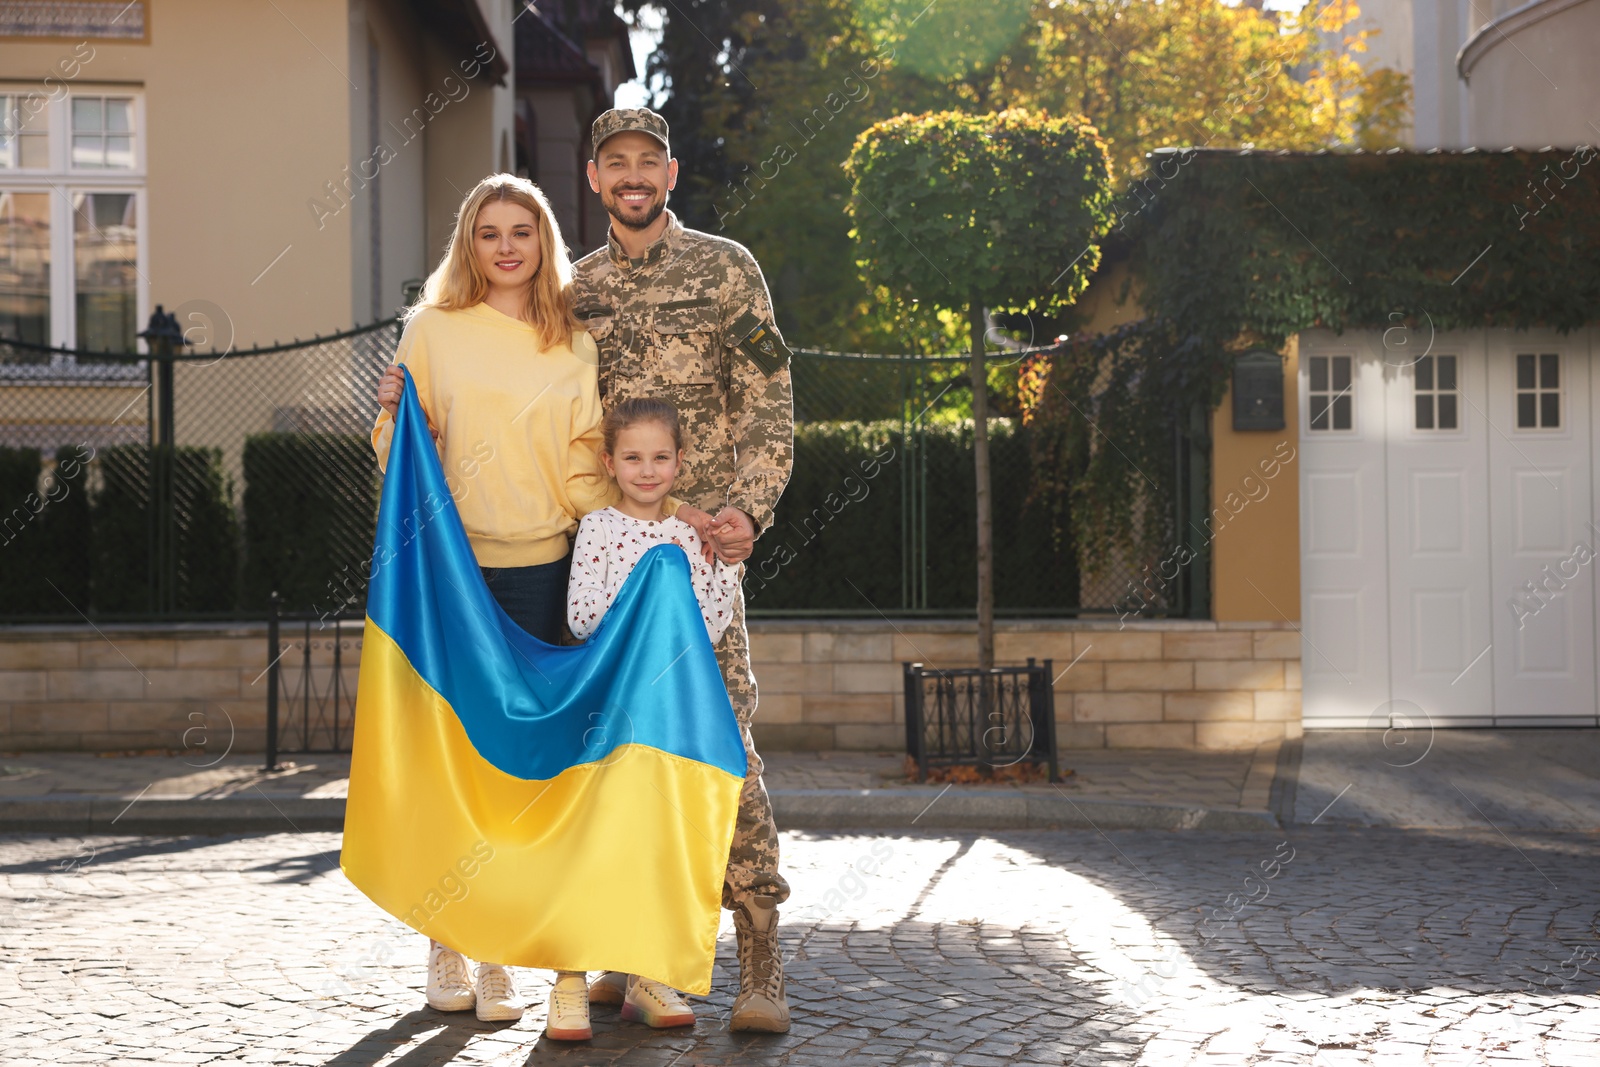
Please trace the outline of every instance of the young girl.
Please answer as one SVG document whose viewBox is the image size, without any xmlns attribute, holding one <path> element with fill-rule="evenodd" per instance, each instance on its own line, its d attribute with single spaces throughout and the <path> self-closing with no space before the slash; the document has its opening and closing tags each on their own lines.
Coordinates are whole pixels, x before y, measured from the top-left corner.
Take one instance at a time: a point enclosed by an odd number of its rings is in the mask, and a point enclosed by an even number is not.
<svg viewBox="0 0 1600 1067">
<path fill-rule="evenodd" d="M 426 281 L 419 302 L 409 309 L 394 363 L 380 380 L 376 398 L 382 408 L 371 435 L 381 465 L 385 465 L 405 376 L 409 375 L 439 445 L 447 483 L 488 588 L 508 615 L 529 634 L 552 645 L 560 641 L 570 535 L 583 515 L 608 502 L 615 492 L 602 469 L 596 346 L 580 327 L 570 308 L 571 261 L 543 192 L 525 179 L 499 173 L 483 180 L 464 198 L 442 260 Z M 513 1020 L 522 1016 L 508 967 L 480 961 L 471 980 L 463 954 L 431 940 L 426 1002 L 438 1011 L 476 1010 L 479 1020 Z"/>
<path fill-rule="evenodd" d="M 574 545 L 567 599 L 567 622 L 574 635 L 585 639 L 593 634 L 638 561 L 650 549 L 665 542 L 679 545 L 689 558 L 693 587 L 713 646 L 729 625 L 739 582 L 739 568 L 712 556 L 708 562 L 703 543 L 689 523 L 667 514 L 665 502 L 682 462 L 683 438 L 677 410 L 661 400 L 641 397 L 622 401 L 605 416 L 602 425 L 604 463 L 621 493 L 620 503 L 590 513 L 582 519 Z M 641 976 L 628 976 L 622 998 L 622 1017 L 658 1028 L 693 1025 L 693 1012 L 677 990 Z M 613 999 L 599 988 L 583 997 L 581 1019 L 573 1015 L 572 1032 L 588 1037 L 588 1000 L 605 1001 Z M 556 987 L 573 991 L 564 1006 L 586 992 L 585 975 L 563 971 Z M 596 985 L 613 989 L 618 977 L 608 972 Z"/>
</svg>

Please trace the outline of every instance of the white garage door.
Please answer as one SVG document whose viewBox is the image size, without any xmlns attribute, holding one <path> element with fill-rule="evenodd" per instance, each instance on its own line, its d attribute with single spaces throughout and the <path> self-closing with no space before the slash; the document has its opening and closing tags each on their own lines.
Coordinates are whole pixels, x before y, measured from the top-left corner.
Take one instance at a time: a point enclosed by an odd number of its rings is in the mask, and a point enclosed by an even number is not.
<svg viewBox="0 0 1600 1067">
<path fill-rule="evenodd" d="M 1381 332 L 1302 334 L 1300 352 L 1301 522 L 1304 719 L 1309 727 L 1365 727 L 1421 717 L 1442 725 L 1600 724 L 1596 690 L 1595 572 L 1596 522 L 1594 411 L 1600 404 L 1589 375 L 1590 335 L 1484 331 L 1436 335 L 1422 353 L 1384 345 Z"/>
</svg>

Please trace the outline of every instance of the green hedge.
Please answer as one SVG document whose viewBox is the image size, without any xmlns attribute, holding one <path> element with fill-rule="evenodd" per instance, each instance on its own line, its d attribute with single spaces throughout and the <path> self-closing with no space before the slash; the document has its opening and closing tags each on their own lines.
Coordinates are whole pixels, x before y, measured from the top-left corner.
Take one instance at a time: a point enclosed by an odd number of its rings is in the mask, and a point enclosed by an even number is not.
<svg viewBox="0 0 1600 1067">
<path fill-rule="evenodd" d="M 61 593 L 52 592 L 44 607 L 47 613 L 63 611 L 62 597 L 82 610 L 92 604 L 91 529 L 88 477 L 95 450 L 85 444 L 58 448 L 46 488 L 47 505 L 39 518 L 39 531 L 45 545 L 43 564 Z"/>
<path fill-rule="evenodd" d="M 365 598 L 360 576 L 373 542 L 379 482 L 371 444 L 361 435 L 262 434 L 248 439 L 243 459 L 247 482 L 243 504 L 249 521 L 243 545 L 230 482 L 217 449 L 183 447 L 173 450 L 174 609 L 180 612 L 215 613 L 263 609 L 273 588 L 282 592 L 286 609 L 334 608 Z M 60 449 L 55 469 L 40 493 L 41 455 L 34 449 L 0 448 L 0 614 L 13 617 L 73 614 L 141 614 L 156 611 L 149 499 L 152 492 L 151 452 L 141 444 L 93 450 L 81 445 Z M 100 484 L 91 501 L 86 485 L 89 459 L 97 460 Z"/>
<path fill-rule="evenodd" d="M 238 519 L 233 506 L 233 484 L 222 469 L 222 456 L 219 449 L 178 448 L 175 488 L 177 556 L 177 606 L 180 611 L 212 612 L 233 610 L 239 605 L 240 535 Z"/>
<path fill-rule="evenodd" d="M 0 448 L 0 556 L 0 603 L 7 614 L 22 616 L 69 614 L 90 608 L 87 503 L 84 485 L 91 448 L 66 447 L 57 451 L 55 468 L 41 482 L 42 458 L 39 450 L 28 448 Z"/>
<path fill-rule="evenodd" d="M 92 599 L 97 613 L 138 612 L 151 610 L 153 596 L 150 558 L 152 544 L 149 515 L 146 504 L 149 485 L 149 456 L 145 446 L 124 445 L 102 449 L 99 458 L 101 485 L 91 504 L 91 551 L 93 582 Z"/>
<path fill-rule="evenodd" d="M 41 470 L 41 457 L 38 449 L 0 447 L 0 603 L 7 605 L 5 610 L 19 614 L 35 614 L 45 611 L 46 595 L 51 593 L 41 563 L 43 541 L 38 528 L 39 511 L 43 502 L 37 491 Z"/>
<path fill-rule="evenodd" d="M 174 453 L 175 608 L 182 612 L 256 611 L 276 588 L 287 610 L 334 610 L 364 601 L 364 565 L 371 553 L 380 483 L 375 459 L 365 435 L 261 434 L 245 444 L 241 586 L 241 536 L 219 450 L 184 447 Z M 775 525 L 758 542 L 745 584 L 752 610 L 901 611 L 906 567 L 903 527 L 907 459 L 899 421 L 798 424 L 794 475 L 779 505 Z M 0 612 L 10 616 L 70 614 L 72 608 L 99 615 L 151 612 L 150 452 L 141 444 L 105 448 L 96 456 L 101 482 L 92 499 L 85 489 L 87 465 L 83 448 L 63 448 L 40 500 L 41 457 L 35 449 L 0 449 Z M 1002 609 L 1060 609 L 1080 606 L 1074 550 L 1050 544 L 1050 522 L 1026 501 L 1031 488 L 1027 432 L 1002 422 L 991 425 L 997 606 Z M 975 598 L 974 507 L 970 427 L 935 425 L 921 437 L 926 490 L 928 608 L 970 612 Z"/>
<path fill-rule="evenodd" d="M 243 456 L 246 561 L 245 605 L 264 609 L 273 590 L 280 594 L 285 611 L 332 610 L 359 605 L 365 598 L 365 562 L 372 554 L 380 479 L 371 443 L 365 435 L 268 433 L 248 437 Z"/>
<path fill-rule="evenodd" d="M 796 426 L 794 472 L 777 509 L 773 528 L 761 536 L 747 573 L 746 592 L 752 611 L 799 610 L 895 613 L 904 606 L 906 555 L 903 532 L 907 458 L 899 420 L 867 423 L 803 423 Z M 1027 432 L 1004 422 L 991 423 L 991 460 L 997 608 L 1058 609 L 1080 607 L 1076 556 L 1071 544 L 1053 545 L 1047 518 L 1027 502 L 1031 484 Z M 970 426 L 932 425 L 925 430 L 917 465 L 926 464 L 927 607 L 960 613 L 975 609 L 976 579 L 974 477 Z"/>
<path fill-rule="evenodd" d="M 238 607 L 239 545 L 238 526 L 232 503 L 232 486 L 222 467 L 221 451 L 213 448 L 179 447 L 172 449 L 174 566 L 174 608 L 181 612 L 227 612 Z M 152 487 L 151 468 L 152 451 L 141 444 L 109 447 L 99 453 L 102 484 L 90 507 L 94 609 L 101 613 L 145 612 L 154 609 L 151 556 L 153 546 L 148 507 Z"/>
</svg>

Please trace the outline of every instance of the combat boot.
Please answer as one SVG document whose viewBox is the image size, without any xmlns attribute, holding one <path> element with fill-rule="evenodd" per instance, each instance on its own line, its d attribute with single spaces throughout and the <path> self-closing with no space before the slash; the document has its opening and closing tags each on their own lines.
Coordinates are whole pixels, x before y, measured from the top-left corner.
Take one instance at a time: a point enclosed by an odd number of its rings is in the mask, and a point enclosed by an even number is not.
<svg viewBox="0 0 1600 1067">
<path fill-rule="evenodd" d="M 740 990 L 733 1005 L 729 1027 L 731 1031 L 782 1033 L 789 1031 L 790 1019 L 781 951 L 778 938 L 776 901 L 770 896 L 755 896 L 746 903 L 736 905 L 733 910 L 740 968 Z"/>
</svg>

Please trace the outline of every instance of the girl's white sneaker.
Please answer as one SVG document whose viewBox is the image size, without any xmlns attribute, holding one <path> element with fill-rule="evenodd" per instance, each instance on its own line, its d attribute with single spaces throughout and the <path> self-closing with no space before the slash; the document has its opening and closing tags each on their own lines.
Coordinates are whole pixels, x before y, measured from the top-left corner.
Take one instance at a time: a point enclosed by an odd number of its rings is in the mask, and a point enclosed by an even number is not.
<svg viewBox="0 0 1600 1067">
<path fill-rule="evenodd" d="M 429 1006 L 439 1011 L 449 1012 L 469 1010 L 474 1007 L 476 999 L 468 974 L 465 958 L 457 952 L 433 941 L 429 956 L 429 973 L 426 991 L 426 999 Z"/>
<path fill-rule="evenodd" d="M 477 965 L 475 986 L 476 998 L 476 1016 L 481 1021 L 513 1021 L 521 1018 L 524 1008 L 515 1002 L 515 989 L 509 969 L 500 965 L 481 963 Z"/>
<path fill-rule="evenodd" d="M 546 1035 L 554 1040 L 571 1041 L 586 1041 L 592 1038 L 586 977 L 583 972 L 559 972 L 552 988 L 546 1022 Z"/>
<path fill-rule="evenodd" d="M 627 989 L 620 1016 L 625 1020 L 642 1022 L 652 1028 L 668 1028 L 694 1025 L 695 1017 L 690 1007 L 677 990 L 658 982 L 635 975 L 629 975 Z"/>
<path fill-rule="evenodd" d="M 628 976 L 625 972 L 607 971 L 589 985 L 589 1000 L 591 1004 L 599 1004 L 620 1005 L 624 1002 L 628 980 Z"/>
</svg>

